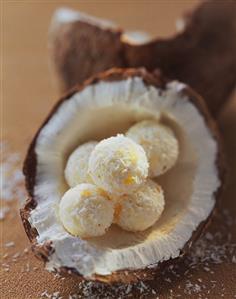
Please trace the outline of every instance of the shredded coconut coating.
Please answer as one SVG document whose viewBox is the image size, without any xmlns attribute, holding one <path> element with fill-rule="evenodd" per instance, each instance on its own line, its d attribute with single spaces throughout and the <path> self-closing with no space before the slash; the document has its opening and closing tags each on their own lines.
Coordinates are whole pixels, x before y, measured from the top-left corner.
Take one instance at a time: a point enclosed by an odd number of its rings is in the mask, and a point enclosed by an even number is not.
<svg viewBox="0 0 236 299">
<path fill-rule="evenodd" d="M 115 221 L 119 226 L 128 231 L 136 232 L 137 231 L 143 231 L 152 226 L 159 218 L 163 212 L 165 203 L 164 198 L 164 194 L 162 188 L 158 184 L 151 180 L 148 180 L 145 184 L 140 187 L 135 193 L 128 195 L 124 195 L 116 200 L 116 216 Z"/>
<path fill-rule="evenodd" d="M 69 157 L 65 170 L 65 177 L 67 182 L 70 187 L 73 187 L 81 183 L 92 183 L 92 180 L 88 173 L 88 163 L 90 155 L 97 143 L 96 141 L 92 141 L 81 145 L 75 149 Z"/>
<path fill-rule="evenodd" d="M 148 175 L 148 170 L 149 164 L 144 149 L 136 143 L 123 135 L 119 134 L 119 135 L 105 139 L 98 143 L 92 152 L 89 161 L 89 172 L 95 184 L 101 188 L 114 195 L 128 194 L 134 191 L 143 183 L 144 183 Z"/>
<path fill-rule="evenodd" d="M 94 185 L 90 184 L 81 184 L 68 190 L 64 195 L 61 200 L 59 207 L 59 216 L 62 223 L 64 227 L 71 235 L 78 236 L 82 238 L 86 238 L 99 236 L 103 235 L 110 226 L 112 224 L 114 212 L 114 202 L 107 196 L 105 192 Z"/>
<path fill-rule="evenodd" d="M 127 131 L 126 136 L 130 138 L 139 144 L 143 147 L 146 153 L 149 163 L 149 177 L 155 177 L 165 173 L 167 171 L 174 166 L 178 158 L 179 152 L 179 146 L 178 141 L 173 132 L 170 128 L 154 121 L 150 120 L 146 120 L 138 123 L 133 126 Z"/>
</svg>

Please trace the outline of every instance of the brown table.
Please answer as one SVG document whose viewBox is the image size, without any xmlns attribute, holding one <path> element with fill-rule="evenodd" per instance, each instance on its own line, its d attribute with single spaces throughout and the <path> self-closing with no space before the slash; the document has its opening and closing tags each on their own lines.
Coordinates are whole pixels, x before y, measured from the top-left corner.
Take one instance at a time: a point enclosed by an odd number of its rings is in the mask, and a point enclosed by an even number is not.
<svg viewBox="0 0 236 299">
<path fill-rule="evenodd" d="M 236 96 L 219 116 L 219 122 L 226 146 L 226 151 L 230 167 L 229 182 L 223 196 L 221 207 L 208 230 L 208 235 L 200 241 L 193 251 L 192 256 L 189 261 L 185 259 L 184 264 L 180 269 L 169 269 L 161 279 L 157 278 L 149 283 L 135 285 L 133 293 L 130 286 L 105 287 L 89 284 L 80 284 L 73 278 L 61 279 L 44 270 L 42 264 L 36 260 L 32 253 L 28 252 L 29 244 L 20 220 L 18 210 L 19 205 L 17 199 L 3 204 L 11 208 L 1 223 L 1 268 L 0 277 L 1 285 L 0 298 L 4 299 L 49 298 L 67 298 L 71 295 L 77 293 L 83 298 L 139 298 L 215 298 L 236 298 L 236 231 L 235 227 L 236 199 Z M 47 33 L 51 15 L 56 7 L 64 5 L 101 17 L 112 19 L 125 28 L 146 30 L 154 35 L 165 36 L 174 32 L 175 21 L 185 9 L 193 7 L 197 2 L 192 0 L 146 1 L 51 1 L 19 1 L 1 0 L 1 58 L 2 74 L 1 99 L 2 103 L 1 116 L 2 139 L 8 142 L 12 148 L 8 152 L 17 151 L 24 157 L 29 141 L 56 100 L 58 91 L 56 83 L 50 70 L 47 46 Z M 220 259 L 217 264 L 217 253 Z M 232 240 L 225 240 L 231 236 Z"/>
</svg>

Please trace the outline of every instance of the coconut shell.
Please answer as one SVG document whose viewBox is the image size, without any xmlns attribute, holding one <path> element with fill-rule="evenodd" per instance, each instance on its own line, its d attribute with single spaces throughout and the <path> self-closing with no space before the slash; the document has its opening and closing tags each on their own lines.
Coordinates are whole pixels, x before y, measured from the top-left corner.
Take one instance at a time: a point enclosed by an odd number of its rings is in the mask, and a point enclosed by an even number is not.
<svg viewBox="0 0 236 299">
<path fill-rule="evenodd" d="M 88 23 L 82 20 L 68 23 L 63 23 L 57 22 L 53 23 L 50 34 L 50 48 L 52 55 L 52 60 L 59 78 L 62 91 L 70 88 L 79 82 L 81 83 L 92 75 L 114 66 L 119 67 L 125 67 L 123 55 L 123 46 L 120 40 L 121 30 L 110 28 L 105 29 L 101 27 Z"/>
<path fill-rule="evenodd" d="M 80 85 L 75 86 L 69 93 L 59 100 L 36 134 L 30 146 L 24 163 L 24 167 L 23 171 L 25 176 L 26 186 L 28 193 L 28 199 L 24 206 L 20 212 L 23 224 L 27 235 L 32 244 L 32 248 L 36 256 L 45 262 L 47 262 L 54 250 L 50 242 L 47 242 L 41 245 L 37 244 L 37 230 L 33 227 L 31 225 L 29 221 L 30 212 L 37 207 L 37 201 L 35 197 L 34 190 L 36 176 L 37 158 L 35 146 L 39 134 L 42 129 L 48 122 L 60 106 L 61 104 L 70 99 L 73 94 L 83 90 L 86 86 L 94 84 L 101 81 L 111 82 L 138 76 L 142 79 L 145 84 L 164 89 L 168 81 L 159 72 L 155 76 L 143 69 L 113 69 L 106 72 L 99 74 Z M 207 226 L 212 217 L 213 211 L 210 216 L 200 224 L 196 231 L 193 232 L 192 236 L 181 251 L 180 257 L 161 262 L 151 268 L 147 268 L 138 270 L 131 270 L 127 269 L 120 271 L 113 272 L 111 275 L 104 276 L 100 275 L 95 275 L 92 279 L 109 283 L 114 282 L 123 282 L 127 283 L 139 280 L 145 280 L 150 279 L 157 275 L 170 264 L 180 262 L 182 256 L 184 256 L 190 249 L 193 243 L 198 239 L 200 235 Z M 206 125 L 212 133 L 213 138 L 217 141 L 219 150 L 215 160 L 219 178 L 221 182 L 221 186 L 214 195 L 216 202 L 219 200 L 221 193 L 224 180 L 224 163 L 223 159 L 220 139 L 216 124 L 211 117 L 205 104 L 202 98 L 190 88 L 186 87 L 183 91 L 183 95 L 187 95 L 188 98 L 195 106 L 204 117 Z M 63 274 L 67 273 L 81 277 L 81 275 L 75 269 L 62 267 L 59 272 Z"/>
<path fill-rule="evenodd" d="M 52 29 L 50 45 L 52 50 L 53 63 L 61 83 L 62 91 L 71 88 L 75 83 L 79 83 L 100 71 L 106 70 L 112 67 L 144 67 L 150 71 L 160 68 L 170 78 L 186 82 L 205 98 L 211 114 L 216 115 L 227 100 L 232 92 L 236 84 L 236 2 L 232 0 L 225 1 L 205 1 L 185 17 L 185 28 L 182 33 L 166 39 L 154 39 L 148 43 L 136 45 L 122 40 L 121 35 L 122 31 L 106 30 L 98 26 L 79 21 L 67 23 L 60 23 Z"/>
<path fill-rule="evenodd" d="M 236 84 L 236 1 L 227 1 L 223 2 L 219 1 L 209 1 L 198 7 L 187 19 L 186 27 L 183 32 L 172 38 L 160 40 L 155 40 L 147 44 L 137 46 L 129 44 L 124 44 L 126 56 L 129 66 L 134 67 L 144 66 L 151 71 L 158 67 L 171 79 L 177 79 L 188 84 L 204 97 L 211 112 L 216 115 L 223 104 L 229 97 Z"/>
</svg>

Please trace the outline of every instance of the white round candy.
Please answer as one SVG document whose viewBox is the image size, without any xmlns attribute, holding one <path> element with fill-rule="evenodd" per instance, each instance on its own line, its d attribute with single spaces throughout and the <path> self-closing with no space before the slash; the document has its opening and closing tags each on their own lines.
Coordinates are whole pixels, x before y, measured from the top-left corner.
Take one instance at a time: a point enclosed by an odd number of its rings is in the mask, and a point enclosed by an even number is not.
<svg viewBox="0 0 236 299">
<path fill-rule="evenodd" d="M 110 193 L 116 195 L 120 195 L 130 193 L 137 189 L 145 180 L 147 178 L 149 165 L 147 159 L 145 152 L 142 147 L 123 135 L 117 135 L 116 137 L 112 137 L 105 139 L 98 143 L 92 152 L 89 161 L 89 172 L 95 184 Z"/>
<path fill-rule="evenodd" d="M 125 195 L 117 199 L 116 203 L 115 222 L 121 227 L 125 230 L 132 231 L 143 231 L 150 227 L 158 220 L 162 213 L 164 209 L 164 195 L 162 190 L 160 186 L 156 183 L 150 180 L 148 180 L 145 184 L 140 187 L 135 193 L 129 195 Z"/>
<path fill-rule="evenodd" d="M 126 136 L 130 138 L 141 145 L 144 149 L 148 158 L 149 164 L 149 176 L 154 177 L 160 175 L 164 173 L 172 167 L 173 167 L 177 160 L 179 152 L 179 148 L 178 141 L 175 136 L 172 130 L 168 127 L 154 121 L 150 120 L 146 120 L 138 123 L 133 126 L 127 131 Z"/>
<path fill-rule="evenodd" d="M 59 207 L 59 216 L 62 223 L 65 228 L 70 234 L 84 238 L 99 236 L 103 235 L 109 227 L 113 221 L 114 209 L 114 204 L 105 193 L 105 192 L 94 185 L 90 184 L 81 184 L 68 190 L 64 195 L 61 200 Z"/>
<path fill-rule="evenodd" d="M 65 170 L 65 177 L 67 182 L 70 187 L 73 187 L 81 183 L 92 183 L 92 179 L 91 178 L 88 174 L 88 163 L 90 155 L 97 143 L 98 142 L 92 141 L 81 145 L 73 151 L 73 152 L 69 157 Z"/>
</svg>

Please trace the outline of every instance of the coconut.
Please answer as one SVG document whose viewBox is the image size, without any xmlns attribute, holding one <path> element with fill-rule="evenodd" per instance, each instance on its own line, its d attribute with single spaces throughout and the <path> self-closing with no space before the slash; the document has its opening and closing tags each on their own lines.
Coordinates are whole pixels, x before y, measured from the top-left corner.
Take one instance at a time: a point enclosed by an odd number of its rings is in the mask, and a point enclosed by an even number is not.
<svg viewBox="0 0 236 299">
<path fill-rule="evenodd" d="M 221 153 L 216 125 L 210 116 L 202 98 L 185 84 L 177 81 L 166 81 L 159 75 L 154 76 L 143 69 L 113 69 L 91 79 L 84 84 L 73 89 L 57 103 L 35 136 L 29 148 L 24 165 L 24 171 L 29 198 L 21 212 L 23 223 L 36 255 L 45 261 L 47 270 L 62 272 L 69 271 L 85 278 L 109 282 L 116 281 L 131 281 L 150 278 L 154 270 L 158 271 L 168 263 L 175 263 L 181 255 L 186 254 L 191 245 L 205 226 L 215 206 L 222 183 L 222 174 Z M 174 132 L 179 144 L 179 155 L 175 166 L 157 179 L 165 194 L 165 208 L 157 222 L 147 230 L 140 232 L 128 232 L 113 224 L 103 236 L 85 240 L 71 235 L 64 229 L 57 212 L 63 195 L 68 189 L 64 176 L 64 168 L 69 155 L 80 145 L 90 140 L 100 140 L 124 133 L 134 124 L 145 120 L 154 120 L 168 127 Z"/>
<path fill-rule="evenodd" d="M 144 67 L 153 72 L 159 67 L 170 78 L 177 79 L 188 84 L 204 97 L 210 111 L 216 115 L 234 90 L 236 83 L 236 1 L 228 1 L 224 3 L 219 1 L 204 1 L 184 19 L 180 19 L 178 23 L 178 34 L 165 39 L 152 38 L 149 34 L 140 32 L 136 33 L 125 32 L 112 22 L 92 17 L 76 11 L 62 8 L 57 10 L 53 17 L 50 32 L 50 46 L 53 65 L 60 82 L 61 89 L 65 90 L 72 87 L 76 83 L 81 83 L 90 76 L 113 67 Z"/>
<path fill-rule="evenodd" d="M 120 40 L 121 31 L 117 25 L 110 21 L 96 18 L 83 13 L 73 11 L 73 10 L 65 8 L 59 8 L 53 17 L 50 33 L 51 40 L 49 45 L 52 53 L 52 61 L 55 66 L 55 70 L 59 75 L 60 84 L 62 90 L 66 90 L 79 82 L 81 83 L 91 75 L 112 67 L 115 66 L 120 67 L 124 66 L 124 59 L 121 54 L 122 50 L 122 44 Z M 81 51 L 81 43 L 83 49 Z"/>
</svg>

